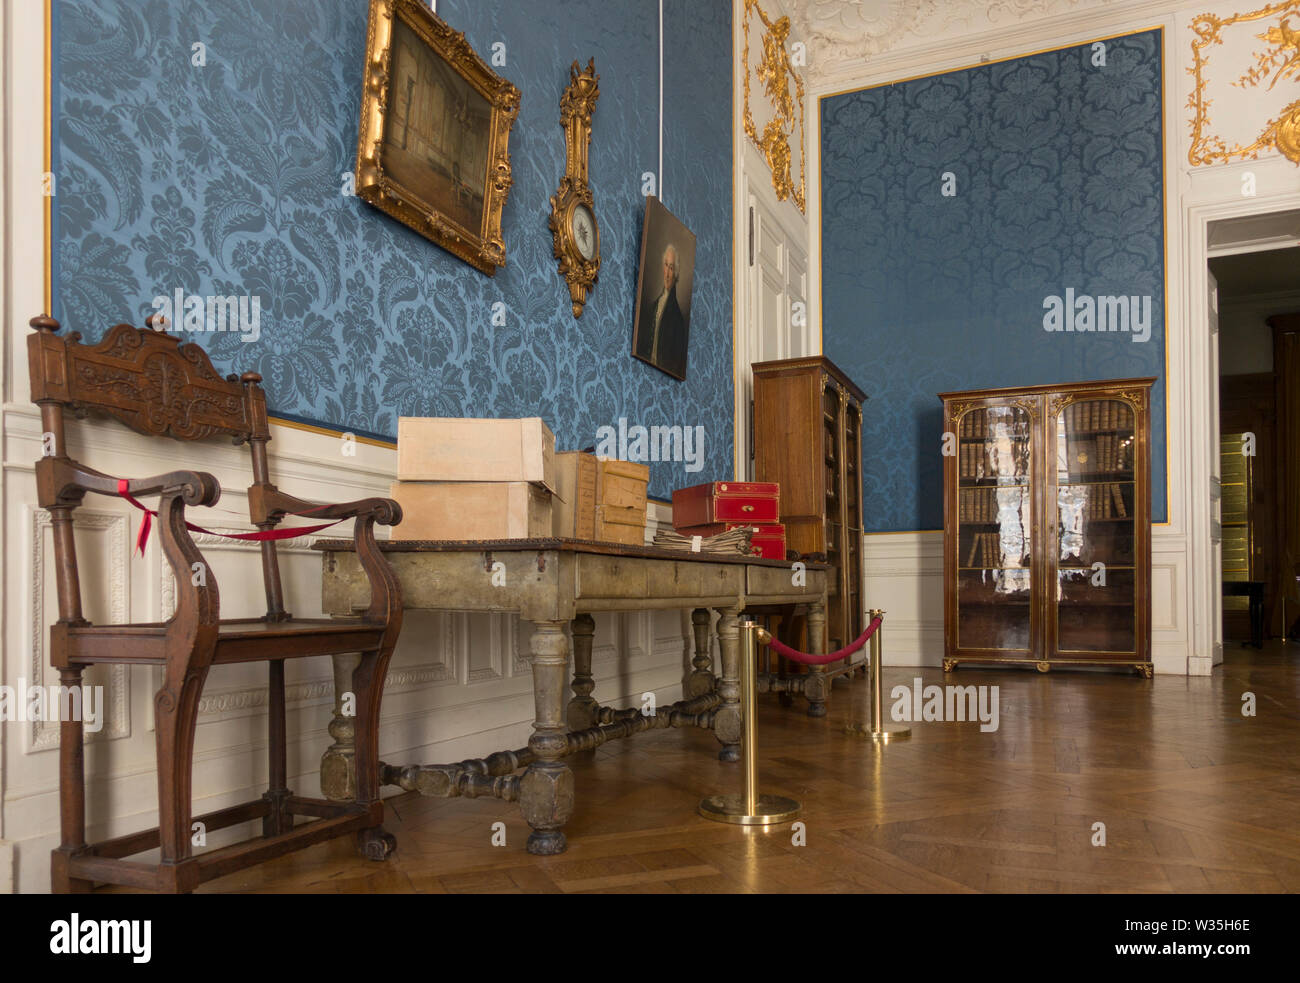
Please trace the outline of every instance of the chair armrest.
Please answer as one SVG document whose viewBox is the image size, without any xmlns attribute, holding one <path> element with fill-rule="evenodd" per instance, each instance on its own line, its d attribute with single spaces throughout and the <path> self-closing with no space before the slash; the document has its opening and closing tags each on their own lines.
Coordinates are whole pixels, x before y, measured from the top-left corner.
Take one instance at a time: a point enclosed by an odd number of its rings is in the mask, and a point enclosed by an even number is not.
<svg viewBox="0 0 1300 983">
<path fill-rule="evenodd" d="M 209 506 L 219 501 L 221 490 L 216 477 L 206 472 L 174 471 L 162 475 L 126 480 L 127 492 L 133 496 L 159 494 L 158 530 L 161 547 L 175 578 L 177 610 L 172 620 L 180 630 L 190 634 L 205 628 L 214 631 L 219 619 L 219 595 L 215 577 L 193 540 L 185 522 L 185 506 Z M 118 497 L 120 479 L 94 470 L 68 458 L 45 457 L 35 464 L 39 504 L 45 508 L 74 508 L 80 505 L 86 491 Z M 193 575 L 201 566 L 205 576 L 196 579 Z"/>
<path fill-rule="evenodd" d="M 334 520 L 357 517 L 372 516 L 378 524 L 391 526 L 400 523 L 403 511 L 396 501 L 384 498 L 368 498 L 345 503 L 323 504 L 309 502 L 281 492 L 274 485 L 255 484 L 249 488 L 250 517 L 254 525 L 277 521 L 287 515 L 302 515 L 314 519 Z"/>
<path fill-rule="evenodd" d="M 270 484 L 254 484 L 249 490 L 250 515 L 254 525 L 264 526 L 276 523 L 286 514 L 305 515 L 310 518 L 328 520 L 355 517 L 354 540 L 358 558 L 371 586 L 371 604 L 364 616 L 365 620 L 384 625 L 389 636 L 395 639 L 400 628 L 402 617 L 401 589 L 395 574 L 379 549 L 374 534 L 374 523 L 392 526 L 402 522 L 402 509 L 396 501 L 383 498 L 369 498 L 347 503 L 320 505 L 285 494 Z"/>
<path fill-rule="evenodd" d="M 119 478 L 101 473 L 68 458 L 44 457 L 35 464 L 39 504 L 45 508 L 60 506 L 78 506 L 86 491 L 115 496 L 119 494 Z M 128 480 L 127 491 L 134 496 L 172 492 L 178 494 L 184 503 L 191 506 L 210 506 L 220 499 L 221 489 L 216 477 L 206 472 L 180 470 L 154 476 Z"/>
</svg>

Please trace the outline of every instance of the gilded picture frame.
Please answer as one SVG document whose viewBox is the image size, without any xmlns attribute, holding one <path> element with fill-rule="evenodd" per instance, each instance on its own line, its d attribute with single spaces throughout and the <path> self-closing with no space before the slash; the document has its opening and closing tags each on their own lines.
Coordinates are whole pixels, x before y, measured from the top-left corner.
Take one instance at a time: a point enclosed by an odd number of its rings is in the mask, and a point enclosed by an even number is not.
<svg viewBox="0 0 1300 983">
<path fill-rule="evenodd" d="M 464 34 L 452 29 L 419 0 L 370 0 L 355 180 L 356 195 L 491 277 L 507 261 L 501 219 L 512 181 L 508 139 L 519 110 L 520 92 L 513 84 L 495 73 L 467 42 Z"/>
</svg>

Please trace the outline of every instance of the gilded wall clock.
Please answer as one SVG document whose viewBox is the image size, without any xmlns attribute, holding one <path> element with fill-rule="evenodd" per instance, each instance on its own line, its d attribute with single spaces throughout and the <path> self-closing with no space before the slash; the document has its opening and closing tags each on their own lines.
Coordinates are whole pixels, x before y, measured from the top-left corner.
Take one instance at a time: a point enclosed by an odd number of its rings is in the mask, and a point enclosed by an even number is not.
<svg viewBox="0 0 1300 983">
<path fill-rule="evenodd" d="M 553 234 L 553 249 L 560 275 L 568 284 L 574 317 L 581 317 L 588 294 L 596 281 L 601 263 L 599 229 L 595 216 L 593 197 L 588 180 L 588 155 L 591 136 L 591 117 L 599 92 L 593 57 L 584 71 L 579 72 L 579 62 L 575 60 L 570 68 L 570 82 L 561 99 L 561 121 L 566 143 L 566 168 L 556 193 L 550 199 L 552 211 L 547 223 Z"/>
</svg>

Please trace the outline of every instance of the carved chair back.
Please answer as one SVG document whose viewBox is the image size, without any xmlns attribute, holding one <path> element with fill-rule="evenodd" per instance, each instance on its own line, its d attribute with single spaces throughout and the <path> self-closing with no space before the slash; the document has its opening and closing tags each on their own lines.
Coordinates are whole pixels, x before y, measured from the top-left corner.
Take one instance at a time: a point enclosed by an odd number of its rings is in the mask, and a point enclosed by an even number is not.
<svg viewBox="0 0 1300 983">
<path fill-rule="evenodd" d="M 258 373 L 220 376 L 202 348 L 165 332 L 165 320 L 154 314 L 145 329 L 118 323 L 95 345 L 82 345 L 80 333 L 59 334 L 59 322 L 43 315 L 29 321 L 35 332 L 27 337 L 32 399 L 41 409 L 44 455 L 37 465 L 38 503 L 52 513 L 61 623 L 82 623 L 81 604 L 71 514 L 87 491 L 116 494 L 116 483 L 68 457 L 65 430 L 65 412 L 81 418 L 92 412 L 108 415 L 145 436 L 167 436 L 184 442 L 228 435 L 235 444 L 248 444 L 252 457 L 253 484 L 250 490 L 250 518 L 259 529 L 272 529 L 280 519 L 266 514 L 260 492 L 276 490 L 269 480 L 266 445 L 270 438 L 265 396 Z M 268 620 L 286 619 L 274 541 L 262 541 L 261 545 Z M 220 493 L 215 486 L 194 493 L 210 505 Z"/>
</svg>

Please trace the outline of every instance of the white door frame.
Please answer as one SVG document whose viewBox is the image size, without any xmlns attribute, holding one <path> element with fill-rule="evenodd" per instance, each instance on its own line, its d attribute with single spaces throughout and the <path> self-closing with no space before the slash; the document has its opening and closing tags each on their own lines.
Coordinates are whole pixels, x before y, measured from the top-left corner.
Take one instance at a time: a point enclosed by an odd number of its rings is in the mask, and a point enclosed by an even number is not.
<svg viewBox="0 0 1300 983">
<path fill-rule="evenodd" d="M 1211 538 L 1213 456 L 1219 453 L 1219 419 L 1206 409 L 1218 400 L 1204 390 L 1210 387 L 1211 347 L 1218 339 L 1209 333 L 1209 227 L 1212 222 L 1300 209 L 1300 180 L 1293 191 L 1256 197 L 1211 201 L 1185 206 L 1183 228 L 1184 281 L 1187 322 L 1192 328 L 1186 332 L 1190 400 L 1180 409 L 1188 414 L 1183 424 L 1188 437 L 1190 484 L 1187 499 L 1187 568 L 1191 601 L 1189 624 L 1190 635 L 1189 674 L 1205 675 L 1222 656 L 1214 647 L 1222 627 L 1212 624 L 1222 586 L 1216 580 L 1213 545 Z M 1167 399 L 1175 395 L 1167 389 Z M 1176 480 L 1172 472 L 1166 480 Z"/>
</svg>

